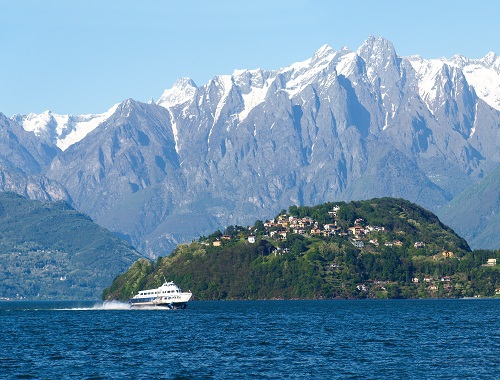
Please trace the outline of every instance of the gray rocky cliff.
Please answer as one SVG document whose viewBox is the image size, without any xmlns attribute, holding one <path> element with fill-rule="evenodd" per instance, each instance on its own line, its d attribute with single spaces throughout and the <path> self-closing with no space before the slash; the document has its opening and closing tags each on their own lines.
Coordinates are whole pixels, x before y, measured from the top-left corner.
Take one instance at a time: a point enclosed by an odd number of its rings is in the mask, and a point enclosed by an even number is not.
<svg viewBox="0 0 500 380">
<path fill-rule="evenodd" d="M 58 153 L 59 151 L 56 147 L 45 143 L 39 140 L 33 133 L 25 131 L 19 124 L 0 113 L 0 190 L 5 191 L 12 191 L 30 198 L 51 201 L 63 200 L 71 203 L 71 198 L 66 189 L 57 182 L 50 179 L 44 175 L 50 163 Z"/>
</svg>

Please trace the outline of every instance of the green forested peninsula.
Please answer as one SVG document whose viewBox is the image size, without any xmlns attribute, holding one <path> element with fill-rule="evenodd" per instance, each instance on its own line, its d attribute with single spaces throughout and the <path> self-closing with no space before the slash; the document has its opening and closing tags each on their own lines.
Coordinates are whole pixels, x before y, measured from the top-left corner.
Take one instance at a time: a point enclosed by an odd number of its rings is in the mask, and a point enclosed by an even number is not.
<svg viewBox="0 0 500 380">
<path fill-rule="evenodd" d="M 104 289 L 113 279 L 118 274 L 130 267 L 141 255 L 129 244 L 93 222 L 89 217 L 75 210 L 64 202 L 53 203 L 30 200 L 11 192 L 0 192 L 0 299 L 98 299 Z"/>
<path fill-rule="evenodd" d="M 292 206 L 267 222 L 258 221 L 251 227 L 231 226 L 190 244 L 181 244 L 167 257 L 161 257 L 155 264 L 145 259 L 139 260 L 125 273 L 117 277 L 110 287 L 103 292 L 103 299 L 128 299 L 140 289 L 158 287 L 164 279 L 175 281 L 180 286 L 193 292 L 195 299 L 204 300 L 239 299 L 325 299 L 455 297 L 494 296 L 500 292 L 500 251 L 471 251 L 465 240 L 458 236 L 429 211 L 402 199 L 383 198 L 363 201 L 328 203 L 313 207 Z"/>
</svg>

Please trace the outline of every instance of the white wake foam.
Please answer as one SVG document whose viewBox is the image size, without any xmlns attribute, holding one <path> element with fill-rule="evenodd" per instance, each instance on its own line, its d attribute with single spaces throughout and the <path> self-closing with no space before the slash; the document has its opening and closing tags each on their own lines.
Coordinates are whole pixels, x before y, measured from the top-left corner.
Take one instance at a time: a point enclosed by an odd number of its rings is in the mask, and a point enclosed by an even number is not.
<svg viewBox="0 0 500 380">
<path fill-rule="evenodd" d="M 106 301 L 104 302 L 98 302 L 93 305 L 94 306 L 82 307 L 77 307 L 59 308 L 55 310 L 73 310 L 77 311 L 88 310 L 130 310 L 130 304 L 126 303 L 127 302 L 113 301 Z"/>
</svg>

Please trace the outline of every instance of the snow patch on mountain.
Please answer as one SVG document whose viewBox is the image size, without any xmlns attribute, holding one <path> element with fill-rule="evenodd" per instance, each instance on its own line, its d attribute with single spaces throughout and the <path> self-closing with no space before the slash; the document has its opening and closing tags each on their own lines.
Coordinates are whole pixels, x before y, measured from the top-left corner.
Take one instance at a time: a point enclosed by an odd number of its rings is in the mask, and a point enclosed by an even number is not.
<svg viewBox="0 0 500 380">
<path fill-rule="evenodd" d="M 499 73 L 495 73 L 492 69 L 489 69 L 479 64 L 471 64 L 466 66 L 463 71 L 468 83 L 474 87 L 477 95 L 493 108 L 500 110 L 500 77 Z"/>
<path fill-rule="evenodd" d="M 172 129 L 175 145 L 175 149 L 178 154 L 180 149 L 179 144 L 178 129 L 177 125 L 176 120 L 170 108 L 166 108 L 169 113 Z"/>
<path fill-rule="evenodd" d="M 247 94 L 242 94 L 243 99 L 245 107 L 243 111 L 238 114 L 238 118 L 240 122 L 244 120 L 253 109 L 264 101 L 271 81 L 267 81 L 265 86 L 261 88 L 252 88 L 251 92 Z"/>
<path fill-rule="evenodd" d="M 491 52 L 481 59 L 469 59 L 460 55 L 455 55 L 449 60 L 443 60 L 449 64 L 459 68 L 462 70 L 467 81 L 475 90 L 477 95 L 488 104 L 495 109 L 500 110 L 500 58 Z"/>
<path fill-rule="evenodd" d="M 238 115 L 239 123 L 246 119 L 249 114 L 255 107 L 264 102 L 266 96 L 270 86 L 275 79 L 274 75 L 263 82 L 262 84 L 253 86 L 250 88 L 250 92 L 246 93 L 242 93 L 242 96 L 244 104 L 244 109 Z"/>
<path fill-rule="evenodd" d="M 120 104 L 116 104 L 106 112 L 102 114 L 94 115 L 84 115 L 77 117 L 77 121 L 73 125 L 70 132 L 63 138 L 58 139 L 57 146 L 64 151 L 70 146 L 82 140 L 85 136 L 96 128 L 102 123 L 108 119 L 116 110 L 119 105 Z"/>
<path fill-rule="evenodd" d="M 440 81 L 440 74 L 442 71 L 445 63 L 439 60 L 425 60 L 418 56 L 411 56 L 413 57 L 408 57 L 409 61 L 415 70 L 417 77 L 419 95 L 426 105 L 431 114 L 434 114 L 433 109 L 433 103 L 439 96 L 442 91 L 442 84 Z"/>
<path fill-rule="evenodd" d="M 424 59 L 418 55 L 407 57 L 407 58 L 417 73 L 419 93 L 423 100 L 429 105 L 438 95 L 441 86 L 439 82 L 440 72 L 448 67 L 462 70 L 468 84 L 473 87 L 478 97 L 495 109 L 500 110 L 500 58 L 493 53 L 489 53 L 484 58 L 474 60 L 458 55 L 456 55 L 450 59 L 443 58 L 437 59 Z"/>
<path fill-rule="evenodd" d="M 334 51 L 329 45 L 323 45 L 311 58 L 301 62 L 295 63 L 286 68 L 279 70 L 280 73 L 286 74 L 290 74 L 290 80 L 287 82 L 285 91 L 289 94 L 290 98 L 292 98 L 298 94 L 308 85 L 313 82 L 316 77 L 327 68 L 328 68 L 334 59 L 339 53 Z"/>
<path fill-rule="evenodd" d="M 474 116 L 473 127 L 471 129 L 470 133 L 469 138 L 472 138 L 475 132 L 476 128 L 477 115 L 478 109 L 478 105 L 476 102 Z"/>
<path fill-rule="evenodd" d="M 115 111 L 119 104 L 116 104 L 103 114 L 89 114 L 73 116 L 74 115 L 62 115 L 56 114 L 50 111 L 46 111 L 40 114 L 36 114 L 32 113 L 26 116 L 20 115 L 14 115 L 12 118 L 21 123 L 25 130 L 33 132 L 39 137 L 43 136 L 64 151 L 70 146 L 83 139 L 89 133 L 96 128 L 103 122 L 107 120 Z"/>
<path fill-rule="evenodd" d="M 177 80 L 174 84 L 172 88 L 165 90 L 160 98 L 156 104 L 164 107 L 165 108 L 171 107 L 183 104 L 192 99 L 193 99 L 196 93 L 197 87 L 194 81 L 186 77 L 184 77 Z"/>
<path fill-rule="evenodd" d="M 349 77 L 354 71 L 356 64 L 357 53 L 353 52 L 349 52 L 347 53 L 342 55 L 338 61 L 336 68 L 337 73 L 346 77 Z"/>
<path fill-rule="evenodd" d="M 228 75 L 220 75 L 215 78 L 215 80 L 218 84 L 218 88 L 220 89 L 220 94 L 219 92 L 220 99 L 217 105 L 216 110 L 214 116 L 214 120 L 213 125 L 215 125 L 219 119 L 223 108 L 226 103 L 229 96 L 230 92 L 233 87 L 233 80 L 232 76 Z"/>
</svg>

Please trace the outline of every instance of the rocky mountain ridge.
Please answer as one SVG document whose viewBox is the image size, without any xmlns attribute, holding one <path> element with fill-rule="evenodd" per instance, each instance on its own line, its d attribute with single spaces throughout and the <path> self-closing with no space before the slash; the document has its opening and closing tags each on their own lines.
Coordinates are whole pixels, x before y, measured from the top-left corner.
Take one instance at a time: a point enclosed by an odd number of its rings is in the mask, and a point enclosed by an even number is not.
<svg viewBox="0 0 500 380">
<path fill-rule="evenodd" d="M 84 118 L 88 124 L 57 123 L 57 117 L 35 125 L 36 116 L 16 116 L 1 123 L 8 130 L 11 124 L 22 124 L 55 152 L 50 160 L 42 160 L 37 175 L 66 189 L 74 206 L 105 227 L 120 233 L 147 255 L 154 257 L 178 244 L 225 225 L 243 224 L 276 212 L 290 204 L 309 205 L 329 201 L 391 196 L 404 198 L 437 212 L 450 201 L 494 171 L 499 164 L 500 96 L 495 86 L 500 82 L 499 58 L 491 53 L 479 61 L 456 56 L 449 60 L 425 60 L 417 56 L 399 57 L 390 41 L 370 36 L 356 52 L 344 48 L 337 52 L 325 45 L 309 59 L 278 70 L 237 70 L 231 75 L 217 76 L 201 87 L 188 78 L 180 78 L 172 88 L 165 91 L 156 104 L 147 104 L 128 99 L 105 114 Z M 465 234 L 472 246 L 481 247 L 481 242 Z M 459 221 L 445 221 L 456 229 Z"/>
</svg>

